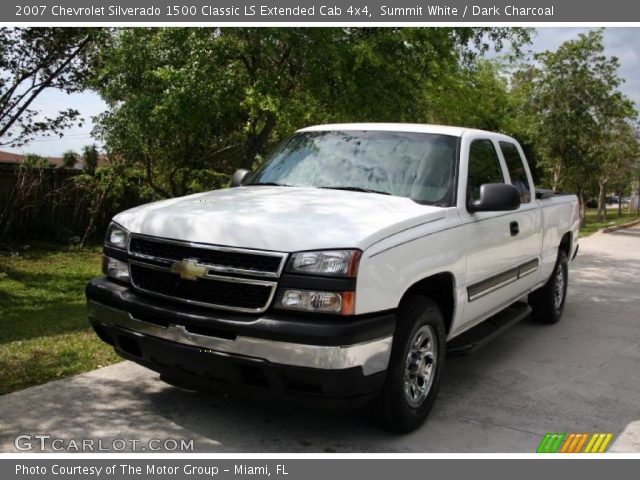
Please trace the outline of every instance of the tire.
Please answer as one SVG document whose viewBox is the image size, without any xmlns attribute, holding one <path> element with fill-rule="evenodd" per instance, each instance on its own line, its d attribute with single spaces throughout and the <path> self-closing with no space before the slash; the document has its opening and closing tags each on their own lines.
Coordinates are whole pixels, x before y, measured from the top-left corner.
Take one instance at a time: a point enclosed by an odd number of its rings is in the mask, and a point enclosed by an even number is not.
<svg viewBox="0 0 640 480">
<path fill-rule="evenodd" d="M 437 394 L 446 354 L 446 335 L 443 317 L 439 307 L 433 300 L 420 295 L 413 295 L 405 299 L 400 308 L 385 383 L 375 399 L 369 406 L 369 413 L 378 424 L 388 430 L 399 433 L 405 433 L 415 430 L 424 422 L 432 408 Z M 408 382 L 404 381 L 407 373 Z M 417 346 L 423 347 L 419 352 Z"/>
<path fill-rule="evenodd" d="M 553 272 L 546 284 L 529 295 L 529 303 L 532 308 L 532 316 L 535 321 L 546 324 L 554 324 L 558 322 L 563 314 L 566 296 L 568 281 L 568 260 L 564 251 L 560 250 L 558 256 Z"/>
</svg>

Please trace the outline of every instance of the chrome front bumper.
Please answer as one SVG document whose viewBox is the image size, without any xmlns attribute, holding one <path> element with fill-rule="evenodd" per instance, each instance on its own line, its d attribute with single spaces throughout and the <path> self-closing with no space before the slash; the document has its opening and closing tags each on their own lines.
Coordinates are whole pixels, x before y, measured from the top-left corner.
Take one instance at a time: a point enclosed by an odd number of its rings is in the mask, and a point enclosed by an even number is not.
<svg viewBox="0 0 640 480">
<path fill-rule="evenodd" d="M 392 335 L 371 341 L 345 346 L 320 346 L 278 341 L 245 336 L 238 336 L 233 340 L 191 333 L 182 325 L 170 324 L 166 327 L 138 319 L 128 312 L 107 306 L 92 300 L 88 300 L 89 317 L 107 326 L 116 327 L 163 339 L 180 344 L 207 349 L 220 353 L 255 358 L 277 364 L 328 370 L 340 370 L 361 366 L 363 375 L 367 376 L 384 371 L 388 366 L 393 337 Z"/>
</svg>

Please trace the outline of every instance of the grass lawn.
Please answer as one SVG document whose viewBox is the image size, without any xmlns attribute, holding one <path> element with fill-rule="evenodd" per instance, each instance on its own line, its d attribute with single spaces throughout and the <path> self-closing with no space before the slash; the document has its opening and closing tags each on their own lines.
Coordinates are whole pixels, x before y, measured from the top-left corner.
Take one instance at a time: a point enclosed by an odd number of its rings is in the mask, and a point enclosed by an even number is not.
<svg viewBox="0 0 640 480">
<path fill-rule="evenodd" d="M 92 277 L 100 274 L 100 249 L 96 247 L 82 251 L 57 246 L 52 249 L 42 245 L 23 252 L 14 257 L 5 252 L 0 252 L 0 394 L 6 393 L 66 376 L 90 370 L 119 361 L 112 348 L 99 340 L 90 328 L 87 319 L 84 292 L 85 283 Z"/>
<path fill-rule="evenodd" d="M 596 209 L 587 209 L 585 213 L 586 220 L 586 224 L 580 228 L 580 237 L 585 237 L 591 235 L 601 229 L 630 222 L 636 220 L 640 219 L 640 216 L 636 215 L 635 210 L 630 213 L 626 213 L 626 207 L 623 207 L 623 211 L 621 216 L 618 216 L 617 212 L 617 208 L 608 210 L 607 215 L 607 220 L 600 222 L 596 221 Z"/>
</svg>

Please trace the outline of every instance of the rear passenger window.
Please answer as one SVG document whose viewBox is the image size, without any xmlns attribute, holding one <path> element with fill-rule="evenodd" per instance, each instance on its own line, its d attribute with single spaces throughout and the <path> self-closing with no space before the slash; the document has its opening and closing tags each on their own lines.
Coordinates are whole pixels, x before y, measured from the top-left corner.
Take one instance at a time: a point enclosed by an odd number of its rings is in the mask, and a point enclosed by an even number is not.
<svg viewBox="0 0 640 480">
<path fill-rule="evenodd" d="M 467 192 L 467 201 L 474 201 L 479 199 L 481 185 L 489 183 L 504 183 L 504 178 L 497 153 L 493 144 L 490 140 L 474 140 L 470 146 L 468 171 Z"/>
<path fill-rule="evenodd" d="M 499 142 L 500 148 L 505 159 L 511 180 L 511 184 L 519 190 L 521 197 L 521 203 L 528 203 L 531 199 L 530 187 L 523 161 L 517 148 L 513 143 L 505 142 Z"/>
</svg>

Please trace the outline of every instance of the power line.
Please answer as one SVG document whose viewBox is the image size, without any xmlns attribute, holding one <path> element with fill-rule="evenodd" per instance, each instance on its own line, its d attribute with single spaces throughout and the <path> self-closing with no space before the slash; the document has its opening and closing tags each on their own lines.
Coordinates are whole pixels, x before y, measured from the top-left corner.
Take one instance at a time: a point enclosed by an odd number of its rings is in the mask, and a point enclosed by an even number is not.
<svg viewBox="0 0 640 480">
<path fill-rule="evenodd" d="M 78 136 L 66 136 L 59 138 L 45 138 L 33 139 L 28 141 L 27 144 L 35 142 L 43 142 L 58 141 L 58 142 L 62 141 L 66 139 L 76 140 L 85 138 L 89 139 L 90 138 L 94 138 L 90 136 L 92 135 L 82 135 Z"/>
</svg>

